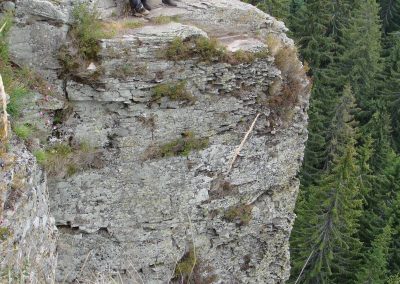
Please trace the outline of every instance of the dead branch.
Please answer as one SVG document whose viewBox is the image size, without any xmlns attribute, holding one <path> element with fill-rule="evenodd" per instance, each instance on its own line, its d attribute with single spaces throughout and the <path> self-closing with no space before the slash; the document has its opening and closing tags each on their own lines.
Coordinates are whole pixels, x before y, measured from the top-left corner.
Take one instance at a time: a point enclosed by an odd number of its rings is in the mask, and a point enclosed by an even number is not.
<svg viewBox="0 0 400 284">
<path fill-rule="evenodd" d="M 253 121 L 249 129 L 245 135 L 241 143 L 237 149 L 236 150 L 232 158 L 227 171 L 226 174 L 227 176 L 231 170 L 236 159 L 243 147 L 245 143 L 248 138 L 248 137 L 253 130 L 254 127 L 257 120 L 260 115 L 261 114 L 257 114 L 257 115 Z"/>
</svg>

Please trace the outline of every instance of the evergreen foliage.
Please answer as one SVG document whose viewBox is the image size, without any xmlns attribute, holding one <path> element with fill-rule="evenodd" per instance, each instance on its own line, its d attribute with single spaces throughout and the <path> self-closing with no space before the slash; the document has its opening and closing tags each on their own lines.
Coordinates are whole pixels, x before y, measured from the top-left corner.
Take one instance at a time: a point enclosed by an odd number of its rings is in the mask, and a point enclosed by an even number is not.
<svg viewBox="0 0 400 284">
<path fill-rule="evenodd" d="M 389 251 L 389 247 L 392 236 L 392 230 L 389 224 L 384 229 L 382 233 L 375 239 L 372 245 L 372 248 L 368 255 L 365 263 L 357 274 L 357 283 L 364 284 L 384 284 L 387 277 L 388 270 L 387 267 L 387 259 Z"/>
<path fill-rule="evenodd" d="M 348 85 L 346 86 L 337 107 L 336 113 L 332 121 L 334 128 L 335 143 L 334 148 L 331 152 L 332 158 L 331 165 L 325 171 L 318 183 L 307 188 L 307 194 L 298 205 L 297 210 L 298 217 L 294 226 L 295 238 L 292 242 L 292 246 L 297 248 L 297 251 L 292 251 L 293 269 L 292 277 L 301 279 L 301 283 L 340 283 L 346 279 L 353 279 L 353 270 L 358 262 L 358 253 L 362 245 L 356 236 L 358 228 L 358 220 L 361 214 L 360 185 L 357 178 L 359 171 L 356 161 L 355 143 L 356 131 L 353 114 L 355 105 L 355 100 Z"/>
<path fill-rule="evenodd" d="M 301 189 L 296 206 L 297 218 L 291 235 L 292 281 L 299 283 L 400 283 L 400 159 L 399 155 L 400 143 L 400 0 L 346 0 L 340 1 L 318 0 L 302 0 L 280 1 L 246 0 L 273 15 L 284 19 L 298 45 L 301 56 L 310 66 L 309 74 L 314 79 L 309 112 L 309 137 L 306 147 L 301 176 Z"/>
<path fill-rule="evenodd" d="M 291 0 L 244 0 L 244 2 L 252 4 L 256 6 L 260 9 L 282 20 L 287 19 L 289 15 L 290 9 Z"/>
<path fill-rule="evenodd" d="M 310 67 L 309 75 L 314 79 L 309 111 L 309 135 L 300 177 L 301 181 L 299 197 L 296 206 L 297 215 L 291 237 L 292 281 L 298 283 L 386 283 L 391 284 L 400 283 L 400 69 L 400 0 L 344 0 L 340 1 L 318 0 L 293 0 L 289 1 L 259 0 L 246 1 L 285 21 L 297 43 L 301 57 Z"/>
<path fill-rule="evenodd" d="M 400 1 L 398 0 L 380 0 L 381 11 L 380 12 L 380 16 L 382 20 L 383 25 L 383 29 L 385 33 L 389 33 L 400 29 Z"/>
<path fill-rule="evenodd" d="M 341 71 L 350 78 L 351 84 L 360 105 L 364 108 L 363 111 L 368 111 L 366 106 L 370 101 L 375 93 L 376 83 L 375 79 L 377 75 L 381 70 L 381 46 L 380 39 L 381 35 L 380 26 L 380 20 L 378 15 L 379 7 L 375 0 L 357 0 L 351 17 L 347 26 L 343 28 L 343 35 L 341 40 L 345 49 L 342 57 L 340 61 L 343 66 Z"/>
</svg>

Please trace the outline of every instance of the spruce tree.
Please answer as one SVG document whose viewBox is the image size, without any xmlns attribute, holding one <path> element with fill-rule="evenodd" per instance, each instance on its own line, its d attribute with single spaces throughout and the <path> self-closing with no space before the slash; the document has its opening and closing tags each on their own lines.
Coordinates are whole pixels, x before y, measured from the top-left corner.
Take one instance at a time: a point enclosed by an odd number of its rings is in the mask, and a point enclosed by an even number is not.
<svg viewBox="0 0 400 284">
<path fill-rule="evenodd" d="M 398 33 L 389 35 L 385 37 L 384 61 L 385 67 L 380 77 L 379 88 L 379 99 L 385 102 L 388 107 L 389 112 L 391 116 L 392 126 L 393 131 L 392 136 L 393 147 L 400 153 L 400 32 Z"/>
<path fill-rule="evenodd" d="M 348 9 L 349 1 L 314 1 L 306 1 L 292 18 L 290 24 L 291 29 L 295 35 L 301 48 L 301 54 L 303 58 L 311 67 L 309 75 L 313 77 L 313 86 L 310 104 L 309 115 L 309 137 L 306 148 L 303 166 L 301 174 L 301 182 L 303 189 L 317 182 L 328 163 L 327 158 L 327 151 L 329 140 L 329 126 L 335 111 L 335 106 L 338 102 L 343 84 L 344 79 L 340 75 L 340 71 L 337 64 L 338 58 L 342 51 L 342 49 L 338 42 L 339 29 L 347 20 L 346 16 Z"/>
<path fill-rule="evenodd" d="M 392 237 L 392 229 L 389 223 L 383 230 L 383 232 L 373 241 L 371 251 L 367 254 L 365 263 L 357 274 L 357 283 L 362 284 L 384 284 L 387 278 L 388 270 L 388 260 L 389 248 Z"/>
<path fill-rule="evenodd" d="M 337 108 L 337 114 L 331 122 L 336 124 L 335 131 L 338 139 L 333 152 L 332 163 L 322 176 L 319 182 L 315 185 L 307 188 L 307 194 L 297 206 L 297 216 L 291 239 L 293 268 L 292 279 L 300 278 L 302 283 L 343 283 L 349 279 L 354 278 L 354 270 L 357 266 L 361 244 L 356 236 L 358 225 L 358 219 L 361 213 L 361 202 L 359 193 L 358 172 L 355 155 L 355 137 L 354 120 L 352 115 L 354 107 L 354 97 L 347 86 Z"/>
<path fill-rule="evenodd" d="M 400 274 L 400 157 L 397 156 L 386 170 L 387 174 L 390 178 L 390 183 L 394 198 L 389 201 L 390 211 L 389 216 L 393 221 L 393 225 L 392 223 L 394 234 L 390 245 L 389 254 L 389 270 L 391 274 Z"/>
<path fill-rule="evenodd" d="M 341 59 L 342 69 L 343 73 L 349 76 L 352 87 L 359 104 L 365 112 L 369 113 L 369 105 L 375 94 L 375 88 L 376 78 L 378 74 L 382 69 L 380 57 L 381 53 L 381 35 L 379 13 L 379 4 L 374 0 L 356 0 L 354 4 L 355 6 L 348 24 L 343 30 L 342 40 L 345 50 Z"/>
<path fill-rule="evenodd" d="M 368 189 L 363 189 L 364 207 L 364 211 L 360 221 L 362 230 L 360 230 L 359 235 L 366 248 L 364 251 L 365 253 L 371 245 L 371 243 L 381 232 L 390 216 L 390 202 L 394 197 L 392 190 L 392 184 L 389 171 L 391 163 L 394 162 L 395 154 L 390 146 L 390 118 L 385 111 L 385 109 L 375 112 L 370 121 L 364 126 L 362 131 L 364 136 L 369 136 L 373 139 L 371 147 L 373 150 L 368 161 L 370 170 L 368 178 L 363 179 L 369 183 L 366 185 Z"/>
<path fill-rule="evenodd" d="M 380 0 L 381 11 L 380 14 L 382 21 L 383 25 L 383 29 L 385 33 L 389 33 L 398 30 L 400 30 L 400 1 L 398 0 Z"/>
</svg>

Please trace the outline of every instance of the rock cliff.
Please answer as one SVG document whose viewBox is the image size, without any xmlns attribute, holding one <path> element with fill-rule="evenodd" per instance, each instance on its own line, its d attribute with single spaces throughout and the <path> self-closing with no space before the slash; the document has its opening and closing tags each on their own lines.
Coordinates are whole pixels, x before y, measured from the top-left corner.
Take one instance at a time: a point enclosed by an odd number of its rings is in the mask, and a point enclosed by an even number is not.
<svg viewBox="0 0 400 284">
<path fill-rule="evenodd" d="M 112 278 L 125 283 L 166 283 L 170 281 L 190 281 L 194 283 L 282 283 L 290 276 L 288 241 L 294 218 L 293 212 L 299 184 L 296 176 L 302 159 L 306 134 L 309 82 L 297 57 L 293 41 L 286 37 L 284 24 L 248 4 L 231 0 L 181 0 L 176 8 L 162 6 L 153 10 L 148 18 L 138 20 L 137 26 L 119 29 L 112 36 L 100 40 L 96 60 L 83 61 L 73 70 L 65 71 L 65 58 L 60 60 L 60 50 L 71 49 L 74 43 L 70 30 L 73 22 L 74 1 L 17 0 L 15 8 L 15 23 L 9 38 L 12 61 L 21 66 L 28 65 L 51 83 L 54 90 L 64 96 L 66 104 L 53 112 L 57 119 L 54 129 L 47 129 L 51 139 L 74 145 L 89 145 L 90 150 L 73 152 L 68 159 L 73 160 L 90 159 L 83 170 L 78 170 L 59 160 L 48 180 L 51 210 L 58 228 L 56 282 L 69 282 Z M 123 21 L 126 5 L 109 0 L 100 0 L 96 7 L 104 21 L 110 25 Z M 42 172 L 27 158 L 33 170 L 29 174 L 37 184 L 30 188 L 45 190 L 46 179 L 41 179 Z M 35 216 L 31 224 L 50 224 L 51 217 L 37 221 Z M 45 213 L 45 198 L 34 201 L 43 205 Z M 23 210 L 18 218 L 27 218 Z M 30 155 L 21 149 L 22 157 Z"/>
</svg>

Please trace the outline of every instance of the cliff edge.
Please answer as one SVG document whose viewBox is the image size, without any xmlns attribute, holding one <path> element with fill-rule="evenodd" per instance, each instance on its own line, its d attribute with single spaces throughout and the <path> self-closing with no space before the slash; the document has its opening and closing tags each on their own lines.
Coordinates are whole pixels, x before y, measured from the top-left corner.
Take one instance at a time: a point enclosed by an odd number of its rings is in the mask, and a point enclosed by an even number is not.
<svg viewBox="0 0 400 284">
<path fill-rule="evenodd" d="M 70 1 L 20 0 L 15 3 L 15 23 L 9 37 L 11 59 L 20 66 L 29 66 L 45 78 L 65 101 L 58 109 L 51 109 L 52 126 L 48 130 L 48 156 L 60 153 L 51 164 L 46 163 L 51 212 L 58 228 L 56 281 L 70 283 L 112 278 L 123 283 L 166 283 L 171 281 L 197 283 L 282 283 L 289 278 L 289 236 L 295 216 L 293 212 L 299 185 L 297 177 L 307 137 L 307 112 L 310 83 L 300 62 L 293 41 L 286 36 L 284 24 L 248 4 L 231 0 L 181 0 L 175 8 L 163 6 L 154 9 L 147 18 L 133 20 L 124 17 L 127 5 L 109 0 L 101 0 L 95 5 L 105 30 L 112 28 L 112 33 L 100 39 L 95 55 L 80 53 L 77 41 L 77 3 Z"/>
</svg>

